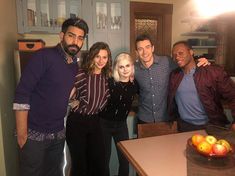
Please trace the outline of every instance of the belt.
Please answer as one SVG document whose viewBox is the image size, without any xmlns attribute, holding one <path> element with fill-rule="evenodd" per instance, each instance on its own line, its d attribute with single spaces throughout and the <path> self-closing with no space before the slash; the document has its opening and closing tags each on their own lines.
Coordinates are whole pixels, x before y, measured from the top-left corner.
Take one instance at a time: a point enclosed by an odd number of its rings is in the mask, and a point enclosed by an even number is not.
<svg viewBox="0 0 235 176">
<path fill-rule="evenodd" d="M 30 129 L 28 129 L 28 139 L 34 140 L 37 141 L 54 140 L 66 139 L 65 138 L 65 129 L 62 130 L 58 132 L 52 133 L 44 133 L 40 132 Z"/>
</svg>

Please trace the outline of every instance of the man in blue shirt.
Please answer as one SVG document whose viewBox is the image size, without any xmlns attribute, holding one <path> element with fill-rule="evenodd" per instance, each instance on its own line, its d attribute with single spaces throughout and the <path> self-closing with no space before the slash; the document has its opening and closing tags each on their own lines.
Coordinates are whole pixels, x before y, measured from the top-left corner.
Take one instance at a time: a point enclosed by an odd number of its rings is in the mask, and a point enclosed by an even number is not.
<svg viewBox="0 0 235 176">
<path fill-rule="evenodd" d="M 226 100 L 228 103 L 232 113 L 233 119 L 233 123 L 232 127 L 235 131 L 235 125 L 234 121 L 235 117 L 235 83 L 231 79 L 227 73 L 223 69 L 223 68 L 217 65 L 214 65 L 198 68 L 193 57 L 193 51 L 190 45 L 185 41 L 179 41 L 174 44 L 172 52 L 174 59 L 179 67 L 179 68 L 173 71 L 170 76 L 169 89 L 168 104 L 169 112 L 170 116 L 176 118 L 178 123 L 178 130 L 181 132 L 204 129 L 209 125 L 213 125 L 220 126 L 224 127 L 231 124 L 224 113 L 224 111 L 221 100 Z"/>
<path fill-rule="evenodd" d="M 64 143 L 65 139 L 64 120 L 67 108 L 69 96 L 73 86 L 78 69 L 77 58 L 76 56 L 82 47 L 85 37 L 88 32 L 88 28 L 87 24 L 84 20 L 77 18 L 71 18 L 66 20 L 65 20 L 62 26 L 62 30 L 59 35 L 61 42 L 55 47 L 41 49 L 35 52 L 24 70 L 19 83 L 17 87 L 13 106 L 16 116 L 16 127 L 17 139 L 19 147 L 20 157 L 20 175 L 23 176 L 62 176 L 62 163 Z"/>
</svg>

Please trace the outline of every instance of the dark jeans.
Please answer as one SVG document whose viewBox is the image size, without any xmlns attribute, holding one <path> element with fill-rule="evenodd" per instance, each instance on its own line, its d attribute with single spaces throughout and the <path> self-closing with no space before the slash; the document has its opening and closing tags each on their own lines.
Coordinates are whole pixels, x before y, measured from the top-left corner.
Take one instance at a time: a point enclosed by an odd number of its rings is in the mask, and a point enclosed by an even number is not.
<svg viewBox="0 0 235 176">
<path fill-rule="evenodd" d="M 58 140 L 56 139 L 52 140 L 38 141 L 27 139 L 27 141 L 23 148 L 19 149 L 20 161 L 20 176 L 61 176 L 63 175 L 62 171 L 63 167 L 62 165 L 63 155 L 64 144 L 65 140 L 63 139 Z"/>
<path fill-rule="evenodd" d="M 113 137 L 117 151 L 117 152 L 119 163 L 118 175 L 121 176 L 128 176 L 129 174 L 129 162 L 117 147 L 117 143 L 120 141 L 124 140 L 128 140 L 129 138 L 128 134 L 128 130 L 126 121 L 111 121 L 103 119 L 101 119 L 101 124 L 103 132 L 105 145 L 105 165 L 106 169 L 105 170 L 105 176 L 109 176 L 110 175 L 109 170 L 109 163 L 111 155 L 111 151 L 112 137 Z"/>
<path fill-rule="evenodd" d="M 177 120 L 178 130 L 180 132 L 186 132 L 190 131 L 201 130 L 206 128 L 206 125 L 194 125 L 182 120 L 183 119 L 178 118 Z"/>
<path fill-rule="evenodd" d="M 139 119 L 137 119 L 137 124 L 147 124 L 148 122 L 143 121 Z"/>
<path fill-rule="evenodd" d="M 100 119 L 98 115 L 89 116 L 85 116 L 78 114 L 71 114 L 67 120 L 66 135 L 66 139 L 69 149 L 71 157 L 72 164 L 71 173 L 72 176 L 104 176 L 105 165 L 104 164 L 104 143 L 100 123 Z"/>
</svg>

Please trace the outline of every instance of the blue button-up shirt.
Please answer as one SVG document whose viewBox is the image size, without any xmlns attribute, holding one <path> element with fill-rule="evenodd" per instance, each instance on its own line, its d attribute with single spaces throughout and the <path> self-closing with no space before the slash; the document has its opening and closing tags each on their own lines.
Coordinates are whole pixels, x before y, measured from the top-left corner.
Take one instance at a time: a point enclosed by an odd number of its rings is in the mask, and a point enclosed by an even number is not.
<svg viewBox="0 0 235 176">
<path fill-rule="evenodd" d="M 135 78 L 139 85 L 139 104 L 138 109 L 137 118 L 145 122 L 153 122 L 166 121 L 168 120 L 167 107 L 168 82 L 170 73 L 176 66 L 172 59 L 166 56 L 158 56 L 154 55 L 154 62 L 149 68 L 145 68 L 139 60 L 135 64 Z"/>
</svg>

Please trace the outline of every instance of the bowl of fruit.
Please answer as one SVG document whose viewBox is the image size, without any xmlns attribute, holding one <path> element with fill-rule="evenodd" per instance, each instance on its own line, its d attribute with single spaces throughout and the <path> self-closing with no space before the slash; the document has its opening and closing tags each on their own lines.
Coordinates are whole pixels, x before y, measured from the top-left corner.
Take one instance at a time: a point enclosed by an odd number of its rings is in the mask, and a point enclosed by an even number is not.
<svg viewBox="0 0 235 176">
<path fill-rule="evenodd" d="M 206 157 L 215 158 L 221 158 L 226 157 L 234 153 L 234 145 L 230 142 L 224 139 L 217 139 L 215 136 L 209 135 L 204 136 L 200 134 L 195 134 L 190 138 L 188 140 L 188 146 L 189 146 L 194 149 L 197 153 Z"/>
</svg>

